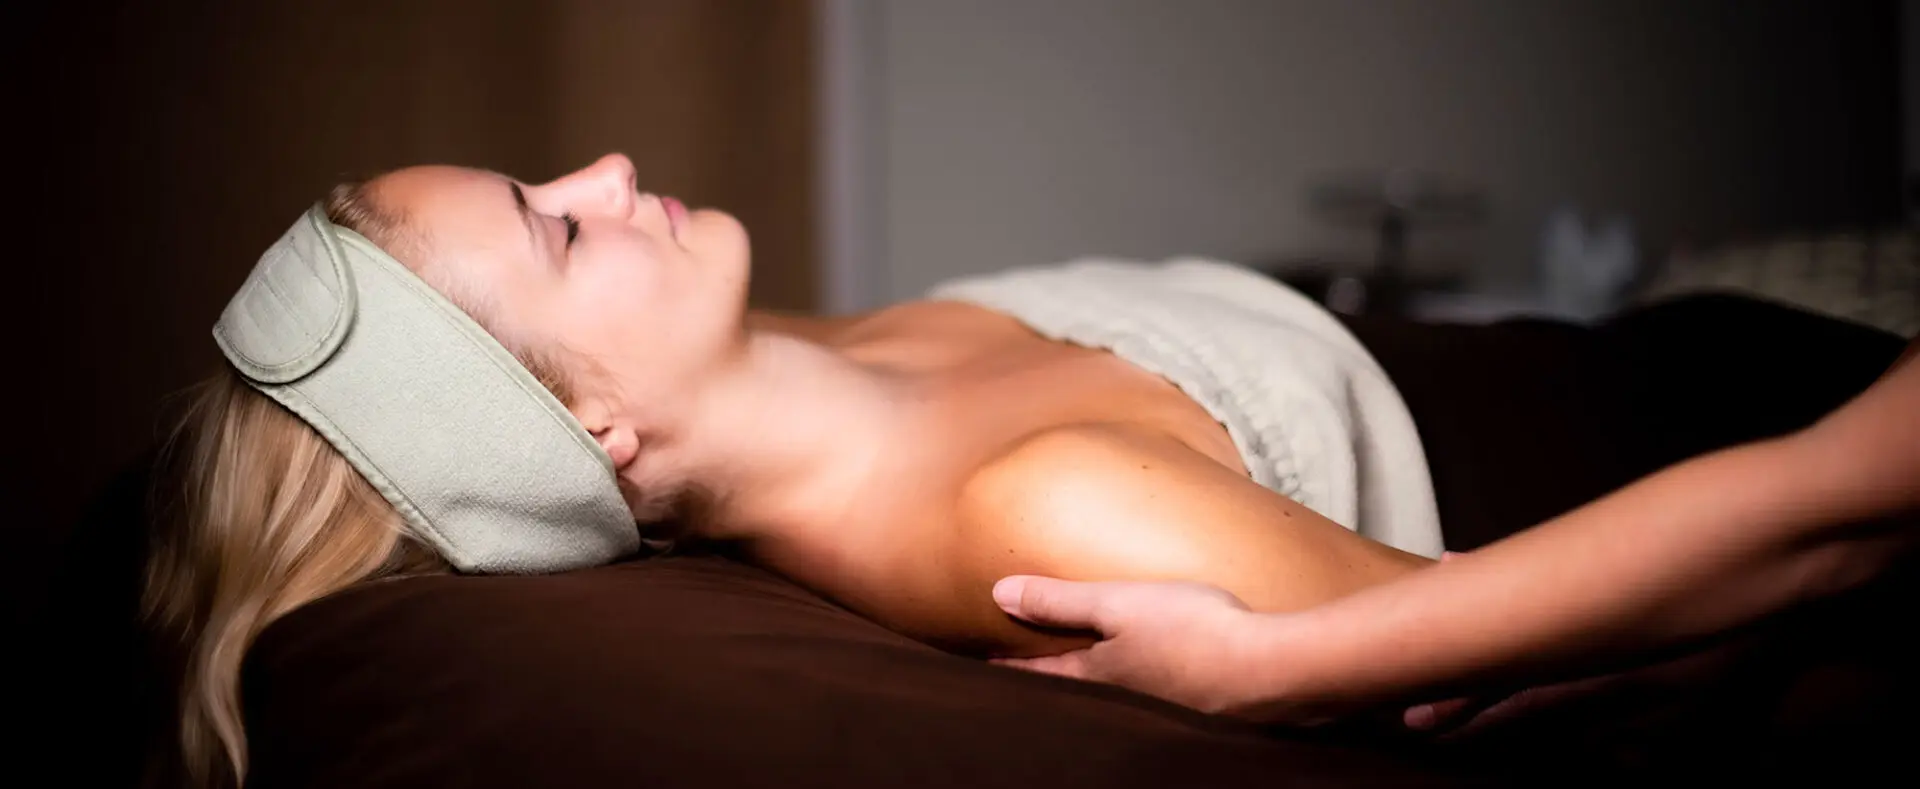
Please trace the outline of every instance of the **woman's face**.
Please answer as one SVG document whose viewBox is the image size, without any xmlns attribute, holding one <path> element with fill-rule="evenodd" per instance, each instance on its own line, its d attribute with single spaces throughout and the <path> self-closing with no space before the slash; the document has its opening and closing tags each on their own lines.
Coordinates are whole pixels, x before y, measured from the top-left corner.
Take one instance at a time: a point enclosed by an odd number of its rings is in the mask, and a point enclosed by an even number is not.
<svg viewBox="0 0 1920 789">
<path fill-rule="evenodd" d="M 631 161 L 616 153 L 551 182 L 533 185 L 490 172 L 448 167 L 418 167 L 387 174 L 369 185 L 378 203 L 408 218 L 406 235 L 416 237 L 420 248 L 404 255 L 430 283 L 483 313 L 490 328 L 510 345 L 563 351 L 564 357 L 591 361 L 590 370 L 573 369 L 577 377 L 613 379 L 580 381 L 587 388 L 610 383 L 623 398 L 659 397 L 723 357 L 740 341 L 750 257 L 747 233 L 733 217 L 715 210 L 688 211 L 675 200 L 638 192 Z"/>
</svg>

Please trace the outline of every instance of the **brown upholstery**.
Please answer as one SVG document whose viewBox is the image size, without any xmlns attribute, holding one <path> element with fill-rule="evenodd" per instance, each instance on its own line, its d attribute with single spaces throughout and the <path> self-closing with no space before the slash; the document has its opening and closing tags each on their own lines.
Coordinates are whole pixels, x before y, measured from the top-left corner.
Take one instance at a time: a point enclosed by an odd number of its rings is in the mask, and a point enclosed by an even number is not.
<svg viewBox="0 0 1920 789">
<path fill-rule="evenodd" d="M 1442 773 L 1366 750 L 1274 738 L 1248 727 L 1189 713 L 1121 691 L 1017 672 L 933 651 L 857 618 L 771 575 L 716 557 L 648 561 L 555 577 L 416 579 L 362 589 L 295 615 L 272 630 L 256 651 L 246 689 L 262 787 L 581 786 L 1059 786 L 1271 785 L 1277 775 L 1307 786 L 1369 783 L 1455 785 Z"/>
</svg>

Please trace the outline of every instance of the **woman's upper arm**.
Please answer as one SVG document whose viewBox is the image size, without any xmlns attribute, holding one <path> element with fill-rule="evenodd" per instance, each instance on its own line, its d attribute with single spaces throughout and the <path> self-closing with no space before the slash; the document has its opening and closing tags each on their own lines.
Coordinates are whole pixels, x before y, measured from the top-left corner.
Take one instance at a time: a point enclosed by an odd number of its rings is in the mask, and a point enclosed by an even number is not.
<svg viewBox="0 0 1920 789">
<path fill-rule="evenodd" d="M 1096 426 L 1055 430 L 1036 436 L 981 470 L 969 484 L 961 506 L 975 545 L 980 547 L 986 575 L 1004 572 L 1036 573 L 1077 580 L 1190 580 L 1211 583 L 1231 591 L 1256 610 L 1293 610 L 1310 606 L 1424 566 L 1429 561 L 1368 540 L 1289 499 L 1272 492 L 1169 437 L 1124 428 Z"/>
</svg>

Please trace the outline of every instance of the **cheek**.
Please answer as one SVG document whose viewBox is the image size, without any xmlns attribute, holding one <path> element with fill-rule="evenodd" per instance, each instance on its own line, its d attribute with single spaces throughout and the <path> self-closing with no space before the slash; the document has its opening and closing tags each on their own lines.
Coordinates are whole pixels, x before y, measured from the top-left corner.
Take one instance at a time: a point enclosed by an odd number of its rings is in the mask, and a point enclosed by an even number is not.
<svg viewBox="0 0 1920 789">
<path fill-rule="evenodd" d="M 674 300 L 674 286 L 666 271 L 652 260 L 608 268 L 578 277 L 572 284 L 575 297 L 573 301 L 581 314 L 591 316 L 598 322 L 616 327 L 660 313 Z"/>
<path fill-rule="evenodd" d="M 575 259 L 567 273 L 568 284 L 589 302 L 599 304 L 623 304 L 630 308 L 669 297 L 673 284 L 673 250 L 661 249 L 645 240 L 622 238 L 583 250 Z"/>
<path fill-rule="evenodd" d="M 600 352 L 630 351 L 638 341 L 671 333 L 690 303 L 695 302 L 697 286 L 687 261 L 676 257 L 677 250 L 652 250 L 636 247 L 620 250 L 591 261 L 582 260 L 568 278 L 568 322 L 574 325 L 580 341 L 593 343 Z"/>
</svg>

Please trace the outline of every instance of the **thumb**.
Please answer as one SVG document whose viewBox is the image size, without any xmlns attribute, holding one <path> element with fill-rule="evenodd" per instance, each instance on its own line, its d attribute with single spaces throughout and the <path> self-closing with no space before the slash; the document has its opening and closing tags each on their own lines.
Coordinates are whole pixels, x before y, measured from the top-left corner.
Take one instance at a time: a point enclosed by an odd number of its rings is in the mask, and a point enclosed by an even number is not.
<svg viewBox="0 0 1920 789">
<path fill-rule="evenodd" d="M 1074 582 L 1036 576 L 1010 576 L 999 581 L 993 588 L 993 596 L 997 604 L 1010 615 L 1044 626 L 1088 630 L 1099 629 L 1098 613 L 1102 584 Z"/>
<path fill-rule="evenodd" d="M 1448 727 L 1457 722 L 1478 712 L 1489 705 L 1479 699 L 1460 698 L 1440 702 L 1423 704 L 1408 708 L 1403 714 L 1403 724 L 1408 728 L 1419 731 L 1433 731 Z"/>
</svg>

